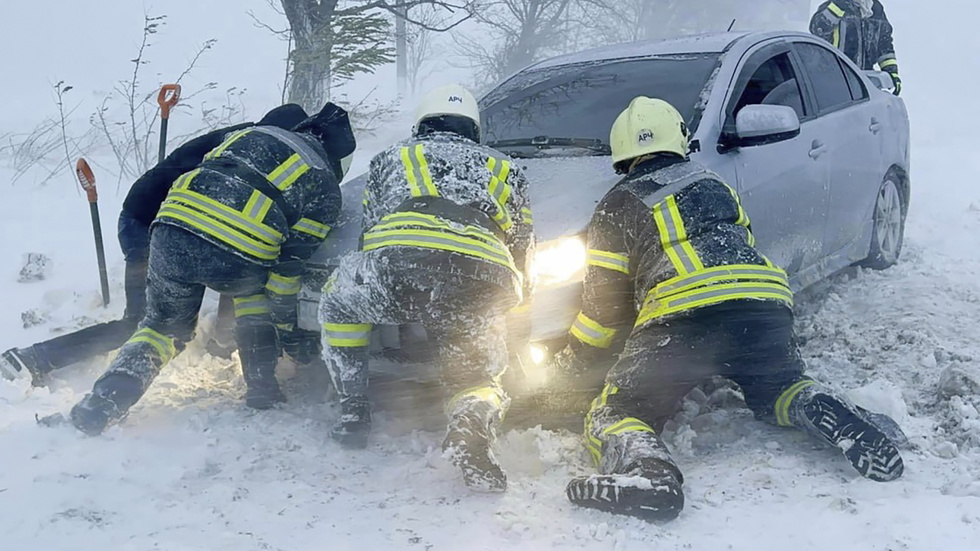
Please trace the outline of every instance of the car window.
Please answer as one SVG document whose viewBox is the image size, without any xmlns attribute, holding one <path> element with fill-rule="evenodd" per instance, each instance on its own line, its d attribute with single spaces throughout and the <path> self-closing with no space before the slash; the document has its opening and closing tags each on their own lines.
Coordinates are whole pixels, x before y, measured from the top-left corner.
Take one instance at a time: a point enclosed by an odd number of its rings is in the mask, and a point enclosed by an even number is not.
<svg viewBox="0 0 980 551">
<path fill-rule="evenodd" d="M 680 56 L 663 56 L 658 58 L 569 65 L 525 72 L 515 76 L 487 94 L 482 100 L 484 140 L 489 143 L 501 141 L 531 139 L 539 137 L 592 139 L 608 145 L 610 129 L 617 116 L 636 97 L 641 95 L 660 98 L 674 105 L 687 121 L 695 120 L 705 90 L 718 61 L 718 54 L 691 54 Z M 513 154 L 528 151 L 506 151 Z"/>
<path fill-rule="evenodd" d="M 850 68 L 847 64 L 841 62 L 851 94 L 851 98 L 856 101 L 860 101 L 869 97 L 867 90 L 862 81 L 855 71 Z"/>
<path fill-rule="evenodd" d="M 828 111 L 853 102 L 851 91 L 837 56 L 829 50 L 823 47 L 808 43 L 798 43 L 797 46 L 803 66 L 808 74 L 815 94 L 818 109 L 822 112 Z"/>
<path fill-rule="evenodd" d="M 737 103 L 733 113 L 736 117 L 738 113 L 746 105 L 779 105 L 791 107 L 795 110 L 800 119 L 806 118 L 807 114 L 798 80 L 789 57 L 789 53 L 782 53 L 771 58 L 765 62 L 753 73 Z"/>
</svg>

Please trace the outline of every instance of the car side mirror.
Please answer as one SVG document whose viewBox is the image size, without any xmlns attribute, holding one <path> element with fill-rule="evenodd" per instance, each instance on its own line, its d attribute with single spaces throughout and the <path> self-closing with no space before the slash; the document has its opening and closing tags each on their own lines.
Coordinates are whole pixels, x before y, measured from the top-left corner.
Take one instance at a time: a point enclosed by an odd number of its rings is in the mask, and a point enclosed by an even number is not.
<svg viewBox="0 0 980 551">
<path fill-rule="evenodd" d="M 749 105 L 741 109 L 736 118 L 736 126 L 737 146 L 742 147 L 749 147 L 770 144 L 793 139 L 800 134 L 800 121 L 796 111 L 792 107 L 777 105 Z"/>
</svg>

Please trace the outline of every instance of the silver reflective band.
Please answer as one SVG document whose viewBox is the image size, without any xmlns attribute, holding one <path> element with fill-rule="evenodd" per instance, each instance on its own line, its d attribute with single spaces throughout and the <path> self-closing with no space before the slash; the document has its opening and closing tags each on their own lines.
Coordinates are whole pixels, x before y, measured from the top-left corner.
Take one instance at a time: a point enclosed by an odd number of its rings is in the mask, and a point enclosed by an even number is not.
<svg viewBox="0 0 980 551">
<path fill-rule="evenodd" d="M 366 330 L 359 330 L 345 331 L 324 329 L 324 334 L 328 339 L 339 340 L 369 340 L 372 331 L 370 329 Z"/>
<path fill-rule="evenodd" d="M 673 300 L 666 300 L 666 308 L 671 309 L 700 301 L 736 295 L 767 294 L 774 294 L 784 296 L 791 304 L 793 300 L 792 292 L 788 289 L 780 289 L 769 287 L 738 286 L 737 288 L 713 290 L 709 287 L 690 296 Z"/>
<path fill-rule="evenodd" d="M 621 258 L 611 256 L 596 252 L 589 252 L 587 259 L 588 262 L 596 262 L 614 265 L 623 269 L 623 271 L 628 272 L 629 268 L 629 261 Z"/>
<path fill-rule="evenodd" d="M 746 276 L 757 276 L 765 278 L 770 278 L 779 277 L 779 282 L 788 286 L 788 281 L 784 275 L 775 270 L 771 270 L 759 267 L 761 269 L 732 269 L 696 274 L 682 279 L 672 284 L 659 286 L 656 290 L 656 295 L 660 296 L 667 295 L 679 289 L 704 281 L 716 278 Z"/>
<path fill-rule="evenodd" d="M 440 238 L 435 236 L 411 234 L 405 235 L 377 236 L 367 232 L 364 237 L 365 247 L 370 244 L 373 248 L 387 243 L 396 244 L 400 241 L 410 241 L 431 244 L 443 245 L 454 249 L 458 249 L 471 252 L 477 255 L 484 255 L 489 256 L 505 264 L 512 265 L 512 258 L 505 252 L 499 250 L 491 251 L 484 248 L 450 239 Z"/>
<path fill-rule="evenodd" d="M 161 208 L 158 216 L 169 217 L 179 220 L 190 218 L 190 223 L 211 234 L 231 244 L 240 250 L 261 259 L 275 259 L 279 253 L 279 246 L 261 246 L 250 243 L 241 237 L 230 232 L 227 228 L 219 226 L 209 218 L 191 211 L 183 211 L 165 203 Z"/>
<path fill-rule="evenodd" d="M 676 255 L 681 261 L 687 272 L 693 272 L 697 271 L 697 267 L 687 253 L 680 247 L 679 230 L 671 213 L 664 203 L 660 203 L 657 208 L 664 221 L 664 224 L 668 234 L 668 238 L 672 248 L 676 250 Z"/>
<path fill-rule="evenodd" d="M 281 191 L 286 191 L 291 185 L 291 183 L 287 185 L 286 182 L 294 175 L 298 172 L 308 167 L 308 165 L 304 164 L 300 158 L 287 167 L 283 172 L 272 181 L 272 184 Z"/>
<path fill-rule="evenodd" d="M 191 203 L 205 212 L 214 212 L 226 215 L 231 218 L 245 230 L 251 232 L 254 236 L 265 240 L 269 245 L 279 244 L 282 240 L 282 235 L 277 232 L 273 233 L 269 228 L 263 227 L 246 218 L 239 213 L 229 208 L 229 212 L 224 212 L 220 210 L 216 210 L 214 206 L 203 200 L 181 190 L 171 190 L 172 196 L 166 200 L 169 202 L 182 203 Z M 233 217 L 232 212 L 239 216 Z"/>
<path fill-rule="evenodd" d="M 589 327 L 583 323 L 580 319 L 576 319 L 575 323 L 573 324 L 573 328 L 577 329 L 582 333 L 592 338 L 596 341 L 601 341 L 605 340 L 609 336 Z"/>
<path fill-rule="evenodd" d="M 262 133 L 273 137 L 284 143 L 302 158 L 303 162 L 312 167 L 321 170 L 328 169 L 325 159 L 309 144 L 302 138 L 296 134 L 276 127 L 264 126 L 254 127 L 254 131 Z"/>
<path fill-rule="evenodd" d="M 249 212 L 245 213 L 247 217 L 257 220 L 272 202 L 272 200 L 266 196 L 262 195 L 260 199 L 257 201 Z"/>
</svg>

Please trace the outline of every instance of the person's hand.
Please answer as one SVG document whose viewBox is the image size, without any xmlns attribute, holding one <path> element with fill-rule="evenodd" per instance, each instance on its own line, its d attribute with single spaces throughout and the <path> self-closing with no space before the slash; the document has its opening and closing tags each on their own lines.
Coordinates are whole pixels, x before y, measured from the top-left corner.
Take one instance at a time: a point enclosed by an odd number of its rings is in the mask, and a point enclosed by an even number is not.
<svg viewBox="0 0 980 551">
<path fill-rule="evenodd" d="M 891 72 L 890 75 L 893 81 L 894 89 L 893 93 L 895 96 L 899 96 L 902 90 L 902 80 L 897 72 Z"/>
</svg>

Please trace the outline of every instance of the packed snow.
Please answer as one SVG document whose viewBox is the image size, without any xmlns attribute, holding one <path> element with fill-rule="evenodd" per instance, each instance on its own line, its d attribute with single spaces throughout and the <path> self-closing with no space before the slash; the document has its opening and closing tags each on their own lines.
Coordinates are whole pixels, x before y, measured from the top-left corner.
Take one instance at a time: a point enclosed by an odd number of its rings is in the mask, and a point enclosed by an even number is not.
<svg viewBox="0 0 980 551">
<path fill-rule="evenodd" d="M 761 424 L 725 391 L 691 397 L 665 437 L 685 477 L 686 509 L 676 521 L 661 526 L 573 507 L 563 495 L 569 477 L 594 472 L 577 432 L 522 428 L 501 433 L 498 456 L 510 476 L 510 489 L 503 495 L 473 494 L 442 456 L 439 405 L 404 395 L 380 415 L 368 450 L 344 451 L 327 437 L 338 412 L 328 395 L 328 376 L 318 370 L 281 365 L 280 372 L 290 402 L 281 410 L 254 413 L 243 406 L 244 387 L 237 361 L 213 358 L 203 350 L 215 304 L 210 304 L 197 341 L 166 369 L 124 423 L 93 439 L 69 428 L 39 428 L 34 416 L 68 411 L 111 359 L 102 358 L 58 372 L 48 389 L 0 379 L 0 541 L 4 550 L 233 550 L 408 549 L 431 550 L 536 549 L 635 550 L 664 549 L 801 550 L 967 550 L 980 545 L 980 189 L 974 182 L 980 163 L 975 153 L 980 106 L 966 99 L 979 78 L 962 67 L 975 48 L 974 1 L 952 0 L 947 10 L 930 10 L 895 0 L 885 3 L 894 25 L 913 130 L 913 194 L 902 263 L 885 272 L 852 271 L 809 289 L 798 301 L 798 328 L 812 375 L 843 392 L 860 405 L 894 416 L 910 437 L 904 478 L 886 485 L 861 479 L 838 453 L 797 432 Z M 121 299 L 102 309 L 86 205 L 67 181 L 9 186 L 0 168 L 5 202 L 0 260 L 0 350 L 26 345 L 65 330 L 122 315 Z M 105 193 L 102 204 L 113 296 L 122 297 L 122 262 L 112 232 L 123 194 Z M 28 254 L 44 255 L 47 261 L 30 269 L 41 281 L 17 282 Z M 24 112 L 6 111 L 7 120 L 23 120 Z"/>
</svg>

